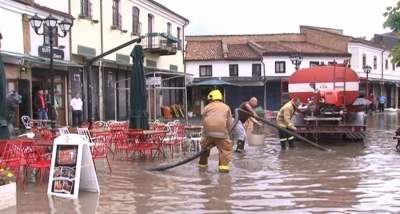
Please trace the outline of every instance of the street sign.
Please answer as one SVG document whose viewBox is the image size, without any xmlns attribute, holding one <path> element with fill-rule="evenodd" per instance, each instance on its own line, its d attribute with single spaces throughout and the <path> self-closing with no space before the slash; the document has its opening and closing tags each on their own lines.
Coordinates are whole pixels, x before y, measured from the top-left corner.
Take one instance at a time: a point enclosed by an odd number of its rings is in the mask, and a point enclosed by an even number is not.
<svg viewBox="0 0 400 214">
<path fill-rule="evenodd" d="M 89 146 L 88 141 L 81 136 L 76 134 L 69 134 L 57 137 L 54 141 L 48 188 L 47 192 L 48 194 L 66 198 L 78 198 L 80 188 L 81 189 L 100 193 L 97 177 L 94 166 L 91 153 Z"/>
</svg>

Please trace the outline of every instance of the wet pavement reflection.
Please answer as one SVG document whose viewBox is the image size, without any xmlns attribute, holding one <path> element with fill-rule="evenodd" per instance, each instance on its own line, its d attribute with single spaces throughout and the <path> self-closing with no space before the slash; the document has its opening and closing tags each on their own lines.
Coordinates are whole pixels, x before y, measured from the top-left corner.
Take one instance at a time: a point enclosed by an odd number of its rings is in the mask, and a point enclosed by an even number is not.
<svg viewBox="0 0 400 214">
<path fill-rule="evenodd" d="M 195 161 L 164 172 L 146 172 L 145 169 L 157 165 L 158 161 L 147 164 L 142 161 L 127 162 L 122 159 L 111 162 L 113 173 L 109 174 L 105 164 L 101 161 L 97 161 L 99 184 L 100 182 L 101 195 L 80 191 L 79 200 L 63 199 L 46 195 L 47 183 L 40 187 L 35 182 L 28 183 L 26 192 L 18 191 L 18 206 L 1 212 L 0 213 L 82 213 L 86 214 L 99 213 L 249 213 L 400 213 L 400 155 L 394 150 L 396 143 L 392 138 L 398 126 L 399 115 L 396 111 L 368 116 L 368 130 L 366 142 L 342 142 L 338 140 L 320 140 L 321 145 L 331 148 L 334 152 L 323 152 L 298 141 L 296 149 L 281 151 L 275 130 L 271 132 L 266 141 L 266 145 L 261 147 L 247 147 L 244 154 L 234 154 L 230 174 L 219 174 L 217 168 L 217 156 L 211 156 L 208 169 L 199 170 Z"/>
</svg>

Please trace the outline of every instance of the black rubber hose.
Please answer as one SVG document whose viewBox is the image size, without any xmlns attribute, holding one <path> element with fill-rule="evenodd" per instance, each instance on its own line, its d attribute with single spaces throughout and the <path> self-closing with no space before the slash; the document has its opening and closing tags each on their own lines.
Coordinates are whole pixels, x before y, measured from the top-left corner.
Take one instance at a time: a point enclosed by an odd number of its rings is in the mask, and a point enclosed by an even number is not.
<svg viewBox="0 0 400 214">
<path fill-rule="evenodd" d="M 297 134 L 285 128 L 279 126 L 269 121 L 264 118 L 257 117 L 253 116 L 253 114 L 247 111 L 240 109 L 236 108 L 235 111 L 235 117 L 237 117 L 236 115 L 238 115 L 239 111 L 253 117 L 258 120 L 261 121 L 266 124 L 284 132 L 293 136 L 321 150 L 326 151 L 330 151 L 332 150 L 323 147 Z"/>
<path fill-rule="evenodd" d="M 204 148 L 200 151 L 194 155 L 183 160 L 177 163 L 171 165 L 167 165 L 159 166 L 155 168 L 149 169 L 149 171 L 162 171 L 176 167 L 187 163 L 199 157 L 211 149 L 216 145 L 213 143 Z M 231 129 L 230 134 L 231 134 L 238 122 L 239 121 L 238 114 L 235 114 L 235 119 L 234 117 L 233 125 Z"/>
</svg>

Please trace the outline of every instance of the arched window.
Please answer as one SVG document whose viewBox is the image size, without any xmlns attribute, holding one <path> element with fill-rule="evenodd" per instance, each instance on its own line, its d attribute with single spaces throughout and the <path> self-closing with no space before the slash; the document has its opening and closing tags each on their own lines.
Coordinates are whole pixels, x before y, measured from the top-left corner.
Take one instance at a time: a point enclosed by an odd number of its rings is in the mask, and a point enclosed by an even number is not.
<svg viewBox="0 0 400 214">
<path fill-rule="evenodd" d="M 167 25 L 167 35 L 171 35 L 171 30 L 172 26 L 170 22 L 168 22 Z"/>
<path fill-rule="evenodd" d="M 141 29 L 140 30 L 141 26 L 139 25 L 141 25 L 139 20 L 140 10 L 136 7 L 132 7 L 132 33 L 140 33 Z"/>
</svg>

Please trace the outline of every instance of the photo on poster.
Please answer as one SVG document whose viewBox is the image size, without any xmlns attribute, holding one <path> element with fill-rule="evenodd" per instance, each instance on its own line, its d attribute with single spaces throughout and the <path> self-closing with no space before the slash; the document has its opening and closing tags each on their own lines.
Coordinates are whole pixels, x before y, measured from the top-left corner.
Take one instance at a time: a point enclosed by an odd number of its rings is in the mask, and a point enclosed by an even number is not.
<svg viewBox="0 0 400 214">
<path fill-rule="evenodd" d="M 55 167 L 54 169 L 53 178 L 61 177 L 61 167 Z"/>
<path fill-rule="evenodd" d="M 60 193 L 63 192 L 63 181 L 61 180 L 55 180 L 54 182 L 53 180 L 54 192 Z"/>
<path fill-rule="evenodd" d="M 76 172 L 76 168 L 74 167 L 70 168 L 69 180 L 70 179 L 75 179 Z"/>
<path fill-rule="evenodd" d="M 56 166 L 76 166 L 77 162 L 77 159 L 78 145 L 57 145 L 56 156 Z"/>
<path fill-rule="evenodd" d="M 73 188 L 74 182 L 67 180 L 63 180 L 63 184 L 62 188 L 63 192 L 67 194 L 71 194 L 73 192 Z"/>
</svg>

